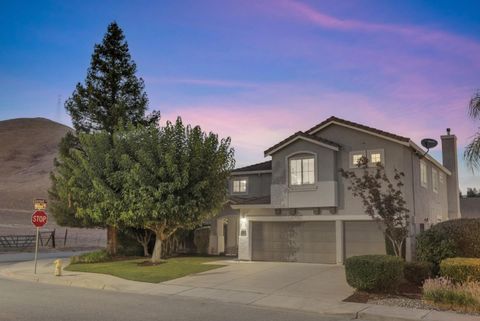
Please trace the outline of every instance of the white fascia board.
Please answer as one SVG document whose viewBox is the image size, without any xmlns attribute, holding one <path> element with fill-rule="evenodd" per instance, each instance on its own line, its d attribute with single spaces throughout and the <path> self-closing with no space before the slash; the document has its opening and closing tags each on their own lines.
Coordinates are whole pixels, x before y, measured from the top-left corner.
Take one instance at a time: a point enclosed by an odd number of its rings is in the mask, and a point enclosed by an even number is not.
<svg viewBox="0 0 480 321">
<path fill-rule="evenodd" d="M 265 154 L 265 156 L 267 156 L 271 155 L 279 150 L 280 150 L 294 142 L 299 139 L 301 139 L 324 147 L 335 151 L 339 151 L 339 149 L 338 147 L 323 143 L 316 140 L 300 136 L 297 136 L 286 142 L 268 153 Z"/>
<path fill-rule="evenodd" d="M 230 205 L 232 209 L 259 209 L 266 208 L 268 209 L 273 208 L 277 208 L 269 204 L 232 204 Z"/>
<path fill-rule="evenodd" d="M 342 215 L 332 214 L 330 215 L 307 215 L 285 216 L 245 216 L 250 221 L 276 222 L 291 222 L 314 221 L 374 221 L 370 216 L 366 215 Z"/>
<path fill-rule="evenodd" d="M 231 172 L 231 176 L 240 176 L 244 175 L 261 174 L 272 173 L 272 170 L 260 170 L 258 171 L 243 171 Z"/>
<path fill-rule="evenodd" d="M 452 175 L 451 171 L 446 168 L 441 164 L 434 158 L 431 155 L 427 154 L 423 157 L 427 159 L 448 175 Z M 414 142 L 410 141 L 410 145 L 411 147 L 422 155 L 426 154 L 425 153 L 425 151 L 417 145 Z"/>
</svg>

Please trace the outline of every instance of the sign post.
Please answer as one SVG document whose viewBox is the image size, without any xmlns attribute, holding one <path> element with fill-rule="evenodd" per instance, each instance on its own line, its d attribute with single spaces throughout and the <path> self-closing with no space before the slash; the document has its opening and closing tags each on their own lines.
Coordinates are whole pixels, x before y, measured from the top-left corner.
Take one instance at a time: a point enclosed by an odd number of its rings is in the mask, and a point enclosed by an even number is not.
<svg viewBox="0 0 480 321">
<path fill-rule="evenodd" d="M 36 238 L 35 255 L 34 259 L 35 263 L 34 274 L 36 274 L 37 266 L 38 247 L 39 235 L 39 231 L 40 227 L 42 227 L 47 223 L 48 219 L 47 215 L 44 211 L 40 210 L 36 210 L 33 214 L 31 219 L 32 223 L 36 228 Z"/>
</svg>

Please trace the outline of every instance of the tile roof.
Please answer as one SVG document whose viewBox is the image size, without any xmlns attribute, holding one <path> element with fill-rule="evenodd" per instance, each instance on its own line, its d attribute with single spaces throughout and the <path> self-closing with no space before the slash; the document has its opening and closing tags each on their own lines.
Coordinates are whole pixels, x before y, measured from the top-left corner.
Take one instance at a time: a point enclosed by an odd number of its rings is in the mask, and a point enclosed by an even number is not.
<svg viewBox="0 0 480 321">
<path fill-rule="evenodd" d="M 272 169 L 272 165 L 271 161 L 267 161 L 263 162 L 254 164 L 239 168 L 234 169 L 232 172 L 233 173 L 240 172 L 259 171 L 263 171 L 270 170 Z"/>
<path fill-rule="evenodd" d="M 316 125 L 307 131 L 307 133 L 311 133 L 316 131 L 317 129 L 321 128 L 331 122 L 335 122 L 343 124 L 349 126 L 358 128 L 367 131 L 391 138 L 400 141 L 405 142 L 409 142 L 411 138 L 401 136 L 368 126 L 338 118 L 333 115 L 324 121 Z"/>
<path fill-rule="evenodd" d="M 336 148 L 340 148 L 340 145 L 336 143 L 326 139 L 308 134 L 300 131 L 299 131 L 294 134 L 290 136 L 278 143 L 268 149 L 263 154 L 267 155 L 274 150 L 281 146 L 298 137 L 301 137 L 316 141 L 333 147 Z"/>
</svg>

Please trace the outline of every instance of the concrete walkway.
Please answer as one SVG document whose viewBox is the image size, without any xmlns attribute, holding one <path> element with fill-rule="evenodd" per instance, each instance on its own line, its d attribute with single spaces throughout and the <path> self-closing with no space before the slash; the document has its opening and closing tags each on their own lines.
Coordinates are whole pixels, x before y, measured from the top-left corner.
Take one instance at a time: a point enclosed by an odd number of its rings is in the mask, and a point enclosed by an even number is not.
<svg viewBox="0 0 480 321">
<path fill-rule="evenodd" d="M 156 295 L 176 295 L 185 297 L 209 299 L 217 301 L 274 308 L 290 309 L 309 312 L 314 312 L 334 317 L 351 319 L 404 321 L 416 320 L 445 321 L 449 320 L 464 321 L 480 321 L 480 318 L 451 313 L 344 302 L 341 301 L 354 291 L 344 281 L 344 271 L 342 266 L 312 264 L 288 263 L 221 261 L 216 263 L 227 265 L 224 267 L 157 284 L 130 281 L 108 275 L 64 271 L 63 277 L 54 277 L 53 272 L 54 268 L 52 260 L 39 260 L 37 274 L 33 275 L 33 262 L 23 262 L 0 267 L 0 275 L 10 278 L 69 286 L 82 287 L 123 292 Z"/>
</svg>

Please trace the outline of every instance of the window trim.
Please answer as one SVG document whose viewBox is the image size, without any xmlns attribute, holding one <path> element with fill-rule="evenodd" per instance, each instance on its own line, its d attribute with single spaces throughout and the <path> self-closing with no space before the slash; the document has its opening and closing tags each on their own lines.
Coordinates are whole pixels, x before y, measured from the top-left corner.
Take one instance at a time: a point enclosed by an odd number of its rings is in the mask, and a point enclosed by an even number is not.
<svg viewBox="0 0 480 321">
<path fill-rule="evenodd" d="M 428 169 L 426 161 L 420 160 L 419 165 L 420 169 L 419 171 L 420 181 L 420 185 L 425 188 L 428 188 Z M 422 169 L 422 164 L 425 169 L 425 181 L 423 180 Z"/>
<path fill-rule="evenodd" d="M 301 151 L 288 155 L 286 158 L 287 175 L 288 185 L 291 188 L 299 188 L 299 189 L 307 187 L 312 187 L 316 185 L 317 181 L 317 154 L 312 152 L 306 151 Z M 290 162 L 291 160 L 308 159 L 312 159 L 313 157 L 313 183 L 295 185 L 291 183 L 291 171 Z M 302 165 L 302 183 L 303 181 L 303 163 Z"/>
<path fill-rule="evenodd" d="M 244 194 L 248 194 L 249 188 L 249 181 L 248 177 L 244 176 L 246 177 L 236 177 L 232 179 L 231 193 L 237 195 Z M 242 181 L 245 180 L 246 182 L 245 186 L 246 185 L 244 193 L 243 191 L 235 192 L 235 186 L 234 188 L 235 182 L 236 181 Z"/>
<path fill-rule="evenodd" d="M 438 170 L 433 167 L 432 168 L 431 172 L 432 176 L 432 188 L 433 192 L 438 194 L 439 190 L 439 183 Z M 436 181 L 436 185 L 435 183 Z"/>
</svg>

